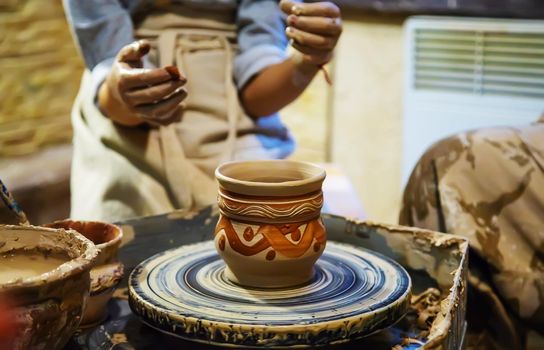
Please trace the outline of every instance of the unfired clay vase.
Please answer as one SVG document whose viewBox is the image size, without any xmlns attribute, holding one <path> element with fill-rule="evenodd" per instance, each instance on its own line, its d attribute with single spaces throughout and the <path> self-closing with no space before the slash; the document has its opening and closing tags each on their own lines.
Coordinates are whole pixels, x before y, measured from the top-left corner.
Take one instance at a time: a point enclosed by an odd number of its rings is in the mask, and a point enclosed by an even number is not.
<svg viewBox="0 0 544 350">
<path fill-rule="evenodd" d="M 4 260 L 9 257 L 22 258 L 19 262 L 21 269 L 16 266 L 12 271 L 15 275 L 26 276 L 10 280 L 5 278 L 4 283 L 0 283 L 0 295 L 3 300 L 8 300 L 11 306 L 8 312 L 17 329 L 11 349 L 61 349 L 79 325 L 89 293 L 90 283 L 90 270 L 98 251 L 92 242 L 76 232 L 67 230 L 28 226 L 0 226 L 0 255 Z M 54 256 L 62 256 L 61 262 L 51 270 L 46 270 L 42 273 L 32 274 L 34 262 L 37 258 L 46 259 Z M 2 274 L 9 273 L 5 261 L 0 267 Z"/>
<path fill-rule="evenodd" d="M 287 287 L 307 283 L 312 277 L 314 264 L 324 251 L 326 243 L 326 232 L 320 217 L 320 212 L 323 204 L 322 183 L 325 178 L 325 171 L 317 166 L 303 162 L 280 160 L 268 160 L 264 161 L 243 161 L 226 163 L 218 167 L 215 174 L 220 186 L 218 198 L 220 217 L 215 230 L 215 247 L 227 265 L 226 276 L 233 282 L 246 286 L 265 288 Z"/>
<path fill-rule="evenodd" d="M 117 286 L 122 279 L 124 274 L 124 269 L 122 264 L 117 261 L 117 255 L 122 239 L 122 232 L 121 228 L 115 225 L 103 222 L 89 221 L 78 221 L 67 219 L 68 220 L 57 221 L 44 226 L 48 227 L 70 229 L 77 231 L 93 242 L 98 250 L 98 255 L 95 263 L 91 271 L 91 285 L 89 302 L 84 312 L 83 318 L 80 327 L 88 327 L 96 324 L 102 321 L 107 315 L 107 303 L 111 298 Z"/>
</svg>

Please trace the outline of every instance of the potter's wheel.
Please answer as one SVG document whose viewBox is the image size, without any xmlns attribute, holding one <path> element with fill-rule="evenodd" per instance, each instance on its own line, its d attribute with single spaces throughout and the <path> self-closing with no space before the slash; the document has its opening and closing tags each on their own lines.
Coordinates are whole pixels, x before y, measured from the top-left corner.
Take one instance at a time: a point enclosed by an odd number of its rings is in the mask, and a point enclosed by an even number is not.
<svg viewBox="0 0 544 350">
<path fill-rule="evenodd" d="M 308 284 L 288 289 L 248 289 L 231 283 L 224 275 L 225 264 L 216 253 L 214 245 L 211 241 L 181 247 L 158 254 L 148 259 L 136 267 L 130 276 L 129 285 L 130 304 L 132 309 L 145 323 L 163 332 L 189 340 L 239 347 L 277 347 L 325 345 L 362 337 L 393 324 L 407 311 L 412 281 L 406 271 L 396 262 L 370 251 L 343 244 L 328 242 L 325 252 L 316 264 L 314 278 Z"/>
</svg>

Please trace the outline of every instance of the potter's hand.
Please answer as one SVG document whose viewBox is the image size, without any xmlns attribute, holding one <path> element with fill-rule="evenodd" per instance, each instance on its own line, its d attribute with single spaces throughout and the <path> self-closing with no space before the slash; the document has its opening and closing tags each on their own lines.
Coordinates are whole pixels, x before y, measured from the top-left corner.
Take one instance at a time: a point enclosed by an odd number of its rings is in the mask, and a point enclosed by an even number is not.
<svg viewBox="0 0 544 350">
<path fill-rule="evenodd" d="M 303 3 L 290 0 L 282 0 L 280 3 L 281 10 L 288 15 L 287 22 L 286 35 L 291 41 L 294 48 L 303 54 L 302 59 L 304 63 L 320 66 L 324 65 L 330 61 L 334 49 L 342 31 L 341 14 L 339 8 L 331 2 Z"/>
<path fill-rule="evenodd" d="M 150 51 L 150 44 L 145 41 L 138 41 L 121 48 L 104 83 L 100 88 L 98 96 L 99 106 L 106 116 L 118 123 L 131 126 L 146 122 L 153 125 L 167 125 L 174 122 L 179 121 L 181 104 L 187 95 L 186 90 L 182 87 L 186 81 L 175 67 L 170 67 L 149 69 L 143 68 L 142 58 Z"/>
</svg>

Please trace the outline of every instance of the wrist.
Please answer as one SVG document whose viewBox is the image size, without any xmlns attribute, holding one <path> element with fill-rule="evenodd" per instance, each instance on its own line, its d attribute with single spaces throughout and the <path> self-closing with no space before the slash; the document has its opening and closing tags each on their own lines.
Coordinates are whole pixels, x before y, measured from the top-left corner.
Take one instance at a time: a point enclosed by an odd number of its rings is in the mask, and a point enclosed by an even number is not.
<svg viewBox="0 0 544 350">
<path fill-rule="evenodd" d="M 308 59 L 307 59 L 305 55 L 297 51 L 292 53 L 290 57 L 294 64 L 296 69 L 300 74 L 313 76 L 320 70 L 321 65 L 315 63 Z"/>
<path fill-rule="evenodd" d="M 313 63 L 305 59 L 303 54 L 297 51 L 296 51 L 291 54 L 290 59 L 294 67 L 292 77 L 292 81 L 295 86 L 300 87 L 304 87 L 308 85 L 318 72 L 320 70 L 320 66 Z"/>
<path fill-rule="evenodd" d="M 317 67 L 317 69 L 320 69 L 331 61 L 333 57 L 333 51 L 327 51 L 319 54 L 311 55 L 307 55 L 302 53 L 298 51 L 296 51 L 292 54 L 292 58 L 296 60 L 298 65 L 302 67 L 306 67 L 306 69 L 310 69 L 310 67 Z"/>
</svg>

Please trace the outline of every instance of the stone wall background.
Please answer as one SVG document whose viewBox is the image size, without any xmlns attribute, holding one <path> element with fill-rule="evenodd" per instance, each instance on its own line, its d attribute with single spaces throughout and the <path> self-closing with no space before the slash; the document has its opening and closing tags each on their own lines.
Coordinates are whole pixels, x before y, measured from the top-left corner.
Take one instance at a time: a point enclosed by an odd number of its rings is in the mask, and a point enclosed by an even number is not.
<svg viewBox="0 0 544 350">
<path fill-rule="evenodd" d="M 77 92 L 83 66 L 82 62 L 73 43 L 64 15 L 61 0 L 0 0 L 0 157 L 27 154 L 37 151 L 45 145 L 71 141 L 71 131 L 69 114 L 74 99 Z"/>
</svg>

